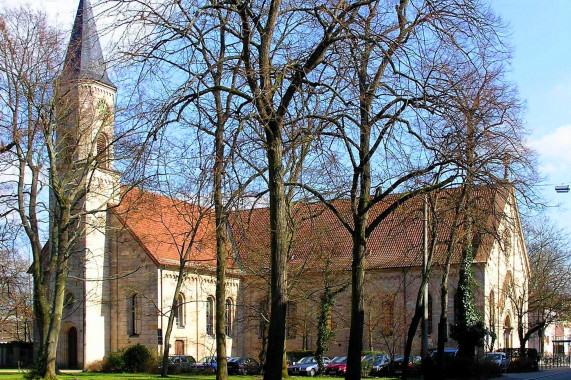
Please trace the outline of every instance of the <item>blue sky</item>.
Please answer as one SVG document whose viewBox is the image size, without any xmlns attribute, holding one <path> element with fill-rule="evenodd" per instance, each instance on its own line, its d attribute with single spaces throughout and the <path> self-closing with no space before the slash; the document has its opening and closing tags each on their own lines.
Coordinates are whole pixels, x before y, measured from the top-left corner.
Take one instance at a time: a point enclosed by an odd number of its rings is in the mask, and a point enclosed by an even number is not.
<svg viewBox="0 0 571 380">
<path fill-rule="evenodd" d="M 530 144 L 539 152 L 539 169 L 546 178 L 541 190 L 550 206 L 561 205 L 549 208 L 549 213 L 557 223 L 571 231 L 571 193 L 557 194 L 554 190 L 554 184 L 571 184 L 571 5 L 571 1 L 559 0 L 542 1 L 538 0 L 495 0 L 491 3 L 493 9 L 509 24 L 511 31 L 510 43 L 513 48 L 513 59 L 508 78 L 517 83 L 521 96 L 527 103 L 525 125 L 532 132 Z"/>
<path fill-rule="evenodd" d="M 545 179 L 540 189 L 550 207 L 548 211 L 554 220 L 571 231 L 571 193 L 563 194 L 556 194 L 553 187 L 557 184 L 571 184 L 571 0 L 490 0 L 491 6 L 511 28 L 511 35 L 508 41 L 513 48 L 513 57 L 508 78 L 518 84 L 521 97 L 527 102 L 525 125 L 531 132 L 529 144 L 539 153 L 539 169 Z M 32 6 L 46 11 L 60 27 L 70 30 L 78 1 L 72 0 L 29 0 Z M 15 6 L 20 4 L 21 0 L 3 0 L 7 6 Z M 99 18 L 97 26 L 101 29 L 106 20 Z M 91 0 L 94 5 L 98 0 Z"/>
</svg>

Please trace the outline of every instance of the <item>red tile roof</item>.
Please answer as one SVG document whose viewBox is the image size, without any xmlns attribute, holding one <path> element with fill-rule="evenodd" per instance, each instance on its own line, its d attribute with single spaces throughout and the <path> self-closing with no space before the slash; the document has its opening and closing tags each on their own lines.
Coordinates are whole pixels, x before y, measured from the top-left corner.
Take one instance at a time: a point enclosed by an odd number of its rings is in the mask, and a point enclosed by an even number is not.
<svg viewBox="0 0 571 380">
<path fill-rule="evenodd" d="M 349 232 L 330 209 L 320 202 L 309 204 L 297 204 L 292 207 L 292 222 L 295 226 L 289 266 L 315 268 L 322 268 L 324 263 L 330 260 L 333 268 L 350 270 L 352 259 L 352 239 Z M 423 197 L 419 196 L 408 201 L 387 217 L 372 233 L 368 241 L 365 261 L 367 269 L 374 269 L 421 266 L 423 245 Z M 247 268 L 252 267 L 269 266 L 270 236 L 269 209 L 255 209 L 233 213 L 231 220 L 231 226 L 233 241 L 238 252 L 240 263 Z M 479 206 L 473 213 L 485 213 L 486 217 L 475 228 L 479 233 L 474 235 L 476 242 L 481 242 L 475 258 L 475 262 L 486 262 L 494 236 L 486 237 L 494 232 L 506 201 L 505 196 L 500 196 L 500 191 L 487 187 L 478 187 L 472 194 L 471 203 Z M 446 255 L 446 246 L 443 241 L 449 239 L 454 214 L 451 207 L 439 213 L 438 239 L 442 241 L 437 246 L 433 262 L 443 262 Z M 349 200 L 334 201 L 335 206 L 352 226 Z M 398 196 L 393 196 L 378 204 L 371 210 L 369 221 L 386 209 Z M 444 204 L 445 200 L 458 195 L 457 189 L 439 192 L 440 204 Z M 452 263 L 459 263 L 463 246 L 458 245 L 454 252 Z"/>
<path fill-rule="evenodd" d="M 187 202 L 133 188 L 125 194 L 120 205 L 112 211 L 157 264 L 179 265 L 180 257 L 191 244 L 188 254 L 189 265 L 216 266 L 215 220 L 213 211 Z M 351 269 L 352 253 L 352 237 L 331 210 L 322 203 L 308 203 L 293 204 L 291 223 L 295 224 L 290 261 L 290 265 L 297 267 L 320 268 L 329 261 L 334 269 Z M 385 219 L 372 233 L 367 243 L 366 268 L 373 269 L 420 266 L 422 261 L 423 233 L 423 197 L 419 196 L 407 201 Z M 231 237 L 237 264 L 229 251 L 228 267 L 234 268 L 238 265 L 245 269 L 259 270 L 269 267 L 270 239 L 269 209 L 265 208 L 233 212 L 230 217 Z M 493 234 L 501 217 L 506 200 L 505 192 L 489 187 L 478 187 L 472 194 L 472 203 L 478 205 L 474 213 L 486 213 L 482 223 L 478 224 L 474 240 L 480 245 L 475 258 L 475 262 L 485 262 L 494 238 Z M 446 251 L 444 240 L 449 238 L 454 216 L 450 206 L 439 214 L 438 235 L 439 242 L 433 262 L 443 262 Z M 352 226 L 350 201 L 337 199 L 333 204 Z M 370 221 L 387 208 L 398 196 L 393 196 L 376 205 L 370 212 Z M 438 192 L 441 204 L 458 194 L 457 189 Z M 458 263 L 461 255 L 462 246 L 458 245 L 454 252 L 452 263 Z"/>
<path fill-rule="evenodd" d="M 138 189 L 131 189 L 124 195 L 120 204 L 111 210 L 157 264 L 179 265 L 181 257 L 186 253 L 189 265 L 216 266 L 216 256 L 215 219 L 213 210 L 173 198 L 160 195 Z M 233 259 L 228 264 L 233 267 Z"/>
</svg>

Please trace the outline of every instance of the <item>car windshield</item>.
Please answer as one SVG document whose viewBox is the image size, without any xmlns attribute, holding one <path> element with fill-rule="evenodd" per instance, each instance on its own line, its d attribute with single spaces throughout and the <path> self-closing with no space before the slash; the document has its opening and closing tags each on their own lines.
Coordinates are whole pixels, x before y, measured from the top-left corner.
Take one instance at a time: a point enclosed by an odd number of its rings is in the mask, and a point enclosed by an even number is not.
<svg viewBox="0 0 571 380">
<path fill-rule="evenodd" d="M 346 364 L 347 360 L 348 359 L 344 356 L 340 357 L 336 357 L 329 363 L 332 364 Z"/>
<path fill-rule="evenodd" d="M 404 356 L 398 356 L 396 357 L 395 357 L 394 361 L 397 362 L 402 362 L 404 360 Z"/>
<path fill-rule="evenodd" d="M 316 363 L 315 357 L 304 357 L 297 363 L 300 364 L 312 364 Z"/>
<path fill-rule="evenodd" d="M 386 362 L 386 356 L 384 355 L 379 355 L 375 358 L 374 365 L 378 365 L 384 362 L 385 360 Z"/>
<path fill-rule="evenodd" d="M 487 354 L 486 357 L 487 359 L 492 360 L 499 360 L 501 359 L 501 355 L 499 354 Z"/>
<path fill-rule="evenodd" d="M 237 357 L 233 357 L 229 359 L 228 358 L 228 362 L 237 362 L 241 360 L 242 358 Z"/>
<path fill-rule="evenodd" d="M 200 363 L 212 363 L 216 362 L 216 358 L 214 357 L 205 357 L 200 360 Z"/>
</svg>

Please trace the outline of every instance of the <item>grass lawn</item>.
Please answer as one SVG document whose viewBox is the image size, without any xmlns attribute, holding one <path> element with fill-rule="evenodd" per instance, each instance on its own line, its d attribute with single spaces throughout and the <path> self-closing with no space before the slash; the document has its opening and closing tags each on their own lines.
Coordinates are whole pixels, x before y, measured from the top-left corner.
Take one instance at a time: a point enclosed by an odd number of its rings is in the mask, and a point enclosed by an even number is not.
<svg viewBox="0 0 571 380">
<path fill-rule="evenodd" d="M 127 379 L 132 380 L 140 380 L 161 379 L 160 375 L 152 374 L 154 375 L 144 374 L 124 374 L 90 373 L 74 373 L 70 374 L 63 374 L 59 375 L 59 379 L 66 380 L 88 380 L 92 379 L 97 380 Z M 198 380 L 215 380 L 216 376 L 214 375 L 173 375 L 168 377 L 171 379 Z M 0 371 L 0 380 L 17 380 L 24 379 L 24 375 L 21 373 L 9 373 Z M 229 379 L 242 380 L 259 380 L 263 378 L 260 376 L 229 376 Z"/>
<path fill-rule="evenodd" d="M 121 379 L 140 380 L 161 379 L 160 375 L 138 374 L 116 374 L 94 373 L 88 373 L 78 372 L 80 373 L 62 374 L 58 377 L 63 380 L 87 380 L 93 379 L 96 380 L 106 380 Z M 215 380 L 215 375 L 171 375 L 168 379 L 199 380 Z M 0 380 L 23 380 L 24 378 L 23 373 L 7 372 L 3 372 L 0 369 Z M 229 379 L 236 380 L 261 380 L 263 376 L 229 376 Z M 340 377 L 318 376 L 318 378 L 342 379 Z M 299 379 L 303 377 L 292 376 L 291 378 L 295 378 Z"/>
</svg>

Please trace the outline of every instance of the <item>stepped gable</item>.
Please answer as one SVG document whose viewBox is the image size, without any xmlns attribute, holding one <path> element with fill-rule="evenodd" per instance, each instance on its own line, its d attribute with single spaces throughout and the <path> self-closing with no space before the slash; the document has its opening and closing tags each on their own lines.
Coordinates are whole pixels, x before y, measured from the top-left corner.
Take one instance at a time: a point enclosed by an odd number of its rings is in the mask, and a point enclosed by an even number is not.
<svg viewBox="0 0 571 380">
<path fill-rule="evenodd" d="M 321 270 L 326 262 L 330 262 L 331 267 L 340 270 L 350 270 L 352 259 L 352 237 L 333 212 L 322 203 L 318 202 L 310 204 L 298 203 L 292 207 L 292 218 L 296 226 L 294 234 L 294 239 L 289 262 L 291 268 L 305 267 Z M 411 267 L 420 267 L 422 263 L 423 241 L 423 196 L 418 196 L 407 201 L 385 219 L 372 233 L 368 241 L 365 263 L 367 269 L 381 269 Z M 240 264 L 246 268 L 258 269 L 269 266 L 270 243 L 269 210 L 265 208 L 234 212 L 231 217 L 231 229 Z M 495 233 L 507 199 L 507 193 L 487 186 L 478 186 L 472 192 L 472 204 L 477 205 L 475 214 L 486 215 L 482 217 L 474 215 L 477 220 L 473 241 L 477 249 L 474 262 L 486 262 L 492 245 L 496 238 Z M 447 247 L 444 241 L 449 239 L 454 216 L 452 205 L 439 214 L 438 241 L 442 240 L 436 247 L 434 262 L 444 263 Z M 374 206 L 370 213 L 370 222 L 398 198 L 397 194 Z M 346 200 L 338 200 L 333 203 L 351 226 L 350 202 Z M 458 188 L 439 191 L 441 205 L 451 198 L 460 194 Z M 463 245 L 459 244 L 455 249 L 452 259 L 452 265 L 460 262 Z M 459 234 L 465 235 L 462 227 Z"/>
<path fill-rule="evenodd" d="M 170 265 L 179 265 L 181 255 L 190 247 L 187 266 L 207 266 L 211 267 L 216 265 L 216 255 L 215 216 L 213 211 L 187 202 L 135 188 L 130 190 L 123 196 L 120 205 L 111 209 L 119 220 L 146 251 L 157 264 Z M 227 264 L 228 268 L 234 268 L 234 261 L 229 257 Z"/>
<path fill-rule="evenodd" d="M 80 0 L 73 27 L 70 40 L 66 54 L 62 76 L 65 80 L 95 80 L 110 86 L 116 88 L 109 78 L 107 72 L 106 65 L 96 27 L 91 5 L 89 0 Z"/>
</svg>

